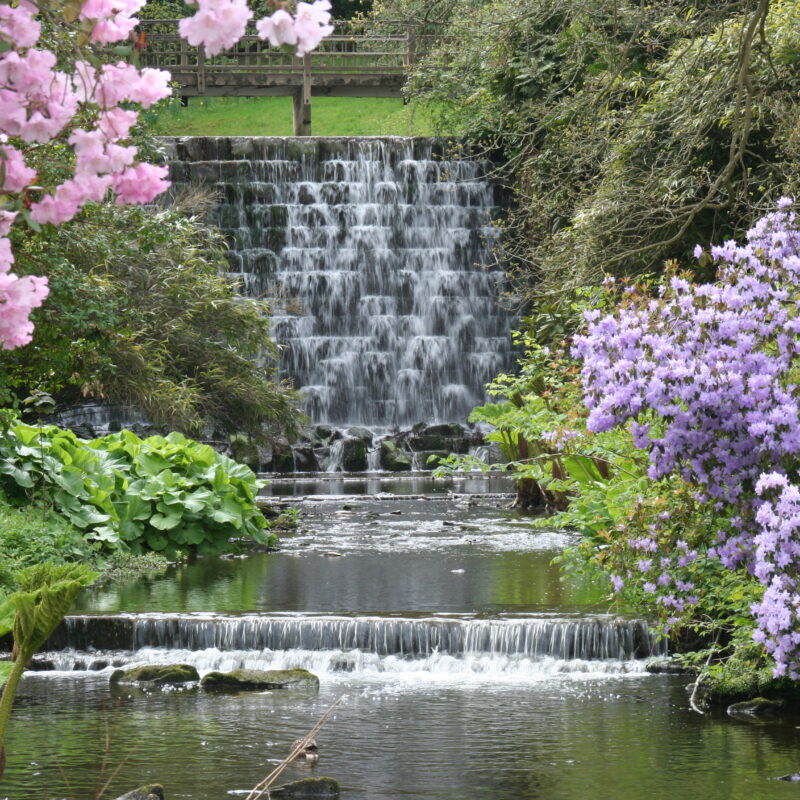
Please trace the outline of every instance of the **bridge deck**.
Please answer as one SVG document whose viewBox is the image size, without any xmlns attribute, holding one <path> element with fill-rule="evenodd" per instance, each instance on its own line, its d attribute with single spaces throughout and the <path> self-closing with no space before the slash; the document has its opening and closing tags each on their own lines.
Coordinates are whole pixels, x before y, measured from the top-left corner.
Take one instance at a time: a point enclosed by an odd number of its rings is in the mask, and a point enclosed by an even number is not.
<svg viewBox="0 0 800 800">
<path fill-rule="evenodd" d="M 141 53 L 141 65 L 168 70 L 179 87 L 178 92 L 182 98 L 212 96 L 238 97 L 255 96 L 292 96 L 295 100 L 295 135 L 310 135 L 311 96 L 400 97 L 410 68 L 415 62 L 421 50 L 426 50 L 437 37 L 412 25 L 395 24 L 380 36 L 352 23 L 337 23 L 335 34 L 325 39 L 318 49 L 303 58 L 270 47 L 268 42 L 260 40 L 252 27 L 234 48 L 209 58 L 201 47 L 192 47 L 178 35 L 178 20 L 149 20 L 140 22 L 140 30 L 145 33 L 146 46 Z"/>
</svg>

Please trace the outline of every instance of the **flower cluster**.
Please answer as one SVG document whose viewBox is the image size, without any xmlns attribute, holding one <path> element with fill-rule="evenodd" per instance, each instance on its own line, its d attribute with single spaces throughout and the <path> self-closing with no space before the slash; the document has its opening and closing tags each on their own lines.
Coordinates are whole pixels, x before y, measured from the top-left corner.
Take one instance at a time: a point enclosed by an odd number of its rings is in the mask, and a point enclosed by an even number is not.
<svg viewBox="0 0 800 800">
<path fill-rule="evenodd" d="M 28 318 L 30 311 L 41 304 L 48 292 L 46 278 L 18 277 L 10 271 L 14 260 L 9 238 L 11 224 L 22 219 L 34 225 L 67 223 L 88 202 L 100 202 L 112 191 L 118 203 L 148 203 L 168 187 L 167 168 L 138 162 L 136 147 L 123 144 L 137 120 L 137 112 L 119 104 L 149 107 L 170 94 L 168 72 L 146 68 L 140 70 L 126 62 L 98 66 L 93 60 L 77 57 L 70 69 L 58 68 L 56 54 L 41 45 L 40 10 L 32 0 L 20 0 L 16 5 L 0 4 L 0 342 L 7 350 L 29 342 L 33 328 Z M 243 34 L 251 14 L 244 0 L 198 0 L 198 13 L 181 22 L 181 32 L 193 45 L 204 44 L 209 55 L 234 44 Z M 146 0 L 83 0 L 77 11 L 70 5 L 63 7 L 63 18 L 73 19 L 79 35 L 92 44 L 107 45 L 127 39 L 139 21 L 134 16 Z M 295 46 L 298 56 L 310 51 L 331 31 L 328 0 L 298 4 L 296 19 L 282 9 L 258 24 L 263 39 Z M 71 144 L 75 155 L 74 175 L 55 187 L 36 187 L 37 172 L 25 162 L 25 144 L 43 144 L 58 138 Z"/>
<path fill-rule="evenodd" d="M 800 283 L 800 229 L 789 199 L 783 198 L 774 212 L 760 219 L 748 233 L 745 246 L 732 241 L 710 250 L 718 265 L 718 281 L 700 286 L 674 273 L 658 298 L 631 291 L 615 315 L 587 314 L 588 333 L 575 341 L 574 354 L 583 360 L 582 376 L 591 430 L 604 431 L 631 420 L 635 444 L 649 453 L 651 479 L 676 474 L 705 493 L 707 501 L 729 511 L 730 527 L 718 533 L 718 543 L 708 551 L 730 569 L 744 562 L 766 587 L 763 601 L 753 609 L 759 629 L 758 636 L 776 660 L 776 673 L 797 675 L 800 641 L 797 631 L 800 600 L 793 573 L 800 562 L 800 544 L 794 528 L 800 524 L 800 493 L 787 476 L 796 475 L 800 450 L 800 406 L 792 375 L 800 354 L 800 317 L 797 310 L 797 287 Z M 661 592 L 657 581 L 647 580 L 647 587 L 668 604 L 677 596 Z"/>
<path fill-rule="evenodd" d="M 775 472 L 763 474 L 755 489 L 763 501 L 757 512 L 758 533 L 755 539 L 755 574 L 766 587 L 762 600 L 753 607 L 759 627 L 755 634 L 756 640 L 764 643 L 776 662 L 778 675 L 788 674 L 793 679 L 800 679 L 800 584 L 797 579 L 800 565 L 800 488 L 790 483 L 786 476 Z"/>
<path fill-rule="evenodd" d="M 199 9 L 194 16 L 180 21 L 179 31 L 191 45 L 203 44 L 207 53 L 212 56 L 233 45 L 244 35 L 247 23 L 253 16 L 245 0 L 196 0 Z M 270 42 L 272 46 L 288 45 L 296 48 L 296 56 L 302 56 L 316 48 L 324 37 L 333 31 L 330 21 L 330 0 L 317 0 L 312 3 L 298 2 L 295 18 L 284 9 L 279 9 L 270 17 L 266 17 L 256 23 L 256 27 L 259 37 Z"/>
</svg>

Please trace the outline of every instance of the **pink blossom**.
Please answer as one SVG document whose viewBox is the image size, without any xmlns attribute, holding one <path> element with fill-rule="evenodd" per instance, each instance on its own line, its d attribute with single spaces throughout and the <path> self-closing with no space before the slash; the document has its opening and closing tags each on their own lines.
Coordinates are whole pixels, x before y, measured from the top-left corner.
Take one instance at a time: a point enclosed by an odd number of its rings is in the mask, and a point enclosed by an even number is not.
<svg viewBox="0 0 800 800">
<path fill-rule="evenodd" d="M 299 58 L 318 46 L 322 39 L 333 31 L 333 26 L 329 25 L 330 17 L 329 10 L 331 6 L 329 0 L 318 0 L 312 3 L 298 2 L 296 18 L 294 27 L 298 39 L 296 53 Z"/>
<path fill-rule="evenodd" d="M 36 171 L 26 166 L 22 153 L 14 147 L 7 145 L 0 147 L 0 177 L 5 177 L 1 184 L 3 190 L 9 192 L 20 192 L 32 182 L 36 176 Z"/>
<path fill-rule="evenodd" d="M 166 167 L 136 163 L 136 147 L 123 145 L 137 119 L 137 110 L 120 108 L 119 103 L 132 102 L 147 108 L 170 94 L 168 72 L 152 69 L 140 70 L 125 61 L 98 67 L 79 59 L 68 68 L 59 69 L 56 57 L 48 48 L 36 48 L 42 29 L 36 18 L 38 7 L 28 0 L 18 0 L 14 5 L 0 1 L 0 43 L 7 43 L 0 55 L 0 190 L 12 195 L 10 209 L 22 208 L 22 197 L 17 197 L 36 179 L 36 171 L 27 166 L 22 152 L 8 143 L 10 136 L 31 143 L 47 143 L 62 135 L 73 148 L 76 162 L 73 176 L 56 187 L 51 187 L 30 206 L 30 219 L 35 223 L 57 225 L 72 219 L 86 202 L 102 202 L 109 188 L 115 189 L 118 203 L 147 203 L 168 187 Z M 8 235 L 19 213 L 15 210 L 1 210 L 0 223 L 0 341 L 6 350 L 29 342 L 33 327 L 28 317 L 31 310 L 41 304 L 48 291 L 46 279 L 32 276 L 19 277 L 9 272 L 14 260 Z M 244 0 L 197 0 L 199 8 L 194 17 L 180 22 L 181 33 L 194 45 L 203 44 L 209 56 L 233 45 L 243 35 L 252 14 Z M 310 51 L 331 30 L 328 0 L 298 4 L 297 19 L 282 10 L 259 24 L 259 33 L 274 44 L 297 45 L 298 56 Z M 79 17 L 93 42 L 106 44 L 127 38 L 138 22 L 133 15 L 143 7 L 145 0 L 82 0 Z"/>
<path fill-rule="evenodd" d="M 294 20 L 290 14 L 283 9 L 279 9 L 271 17 L 267 17 L 257 22 L 256 27 L 258 34 L 261 39 L 268 39 L 270 44 L 274 47 L 284 45 L 296 45 L 298 38 L 294 28 Z"/>
<path fill-rule="evenodd" d="M 138 114 L 134 111 L 115 108 L 101 112 L 98 123 L 98 128 L 109 141 L 127 138 L 131 128 L 137 122 Z"/>
<path fill-rule="evenodd" d="M 83 175 L 67 181 L 58 186 L 54 194 L 45 196 L 37 203 L 31 205 L 31 219 L 41 224 L 48 223 L 58 225 L 70 220 L 86 202 L 92 201 L 97 202 L 101 201 L 112 182 L 111 176 Z"/>
<path fill-rule="evenodd" d="M 0 5 L 0 39 L 8 42 L 18 49 L 26 49 L 32 47 L 39 39 L 41 26 L 34 18 L 34 12 L 30 7 L 22 5 L 15 7 L 8 5 Z"/>
<path fill-rule="evenodd" d="M 113 187 L 117 195 L 117 204 L 138 204 L 149 203 L 159 194 L 166 190 L 170 184 L 165 178 L 168 173 L 167 167 L 141 163 L 135 167 L 130 167 L 121 173 L 113 175 Z"/>
<path fill-rule="evenodd" d="M 106 44 L 126 39 L 138 23 L 137 19 L 130 16 L 141 9 L 144 4 L 144 0 L 86 0 L 81 9 L 80 18 L 98 20 L 91 33 L 91 40 L 97 43 Z"/>
<path fill-rule="evenodd" d="M 168 71 L 146 68 L 141 71 L 138 81 L 131 87 L 128 97 L 131 101 L 136 102 L 147 108 L 160 100 L 170 96 L 171 90 L 168 84 L 172 77 Z"/>
<path fill-rule="evenodd" d="M 252 17 L 252 11 L 246 6 L 246 0 L 198 0 L 199 9 L 193 17 L 182 19 L 179 24 L 180 34 L 191 44 L 197 46 L 204 44 L 207 55 L 214 55 L 233 46 L 245 33 L 248 20 Z"/>
<path fill-rule="evenodd" d="M 5 236 L 0 237 L 0 274 L 4 274 L 9 271 L 10 268 L 14 261 L 13 254 L 11 248 L 10 240 Z"/>
<path fill-rule="evenodd" d="M 5 349 L 12 349 L 26 344 L 30 341 L 34 325 L 28 318 L 32 309 L 40 306 L 49 291 L 46 278 L 31 276 L 20 277 L 8 271 L 12 258 L 8 240 L 0 237 L 0 341 Z"/>
<path fill-rule="evenodd" d="M 0 237 L 5 237 L 7 236 L 18 212 L 0 211 Z"/>
</svg>

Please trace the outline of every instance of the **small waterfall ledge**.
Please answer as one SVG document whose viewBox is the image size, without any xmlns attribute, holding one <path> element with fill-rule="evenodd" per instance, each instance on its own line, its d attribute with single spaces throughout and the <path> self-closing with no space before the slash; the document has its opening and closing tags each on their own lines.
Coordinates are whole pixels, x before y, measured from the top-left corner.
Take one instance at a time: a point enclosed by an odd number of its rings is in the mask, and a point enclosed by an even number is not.
<svg viewBox="0 0 800 800">
<path fill-rule="evenodd" d="M 492 167 L 486 160 L 453 157 L 446 140 L 414 138 L 229 138 L 185 137 L 164 140 L 175 192 L 188 185 L 205 184 L 221 198 L 211 217 L 230 242 L 230 270 L 246 294 L 272 299 L 275 338 L 281 346 L 281 371 L 306 397 L 306 412 L 314 423 L 399 429 L 420 422 L 464 421 L 473 406 L 485 401 L 484 384 L 511 365 L 513 316 L 499 305 L 505 273 L 491 264 L 499 236 L 497 191 L 488 177 Z"/>
<path fill-rule="evenodd" d="M 361 652 L 381 657 L 398 656 L 409 659 L 422 659 L 441 654 L 457 657 L 480 656 L 502 657 L 515 656 L 537 659 L 622 661 L 666 654 L 666 642 L 655 635 L 643 621 L 615 618 L 601 615 L 566 618 L 539 617 L 496 619 L 351 617 L 329 616 L 291 616 L 188 614 L 143 614 L 135 615 L 70 615 L 45 647 L 49 650 L 100 651 L 126 651 L 134 654 L 146 648 L 188 651 L 312 651 Z"/>
</svg>

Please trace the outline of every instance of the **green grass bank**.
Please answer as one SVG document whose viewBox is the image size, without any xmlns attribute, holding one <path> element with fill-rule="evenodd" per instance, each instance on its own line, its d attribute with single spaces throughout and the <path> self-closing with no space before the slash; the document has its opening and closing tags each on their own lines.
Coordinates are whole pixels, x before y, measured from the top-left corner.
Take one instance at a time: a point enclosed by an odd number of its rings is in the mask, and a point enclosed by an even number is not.
<svg viewBox="0 0 800 800">
<path fill-rule="evenodd" d="M 293 136 L 291 97 L 266 97 L 262 98 L 191 98 L 187 107 L 182 107 L 176 100 L 147 116 L 148 128 L 156 135 L 239 136 Z M 315 136 L 428 136 L 436 134 L 431 116 L 427 110 L 412 104 L 404 105 L 401 99 L 387 98 L 320 98 L 312 99 L 312 131 Z"/>
</svg>

